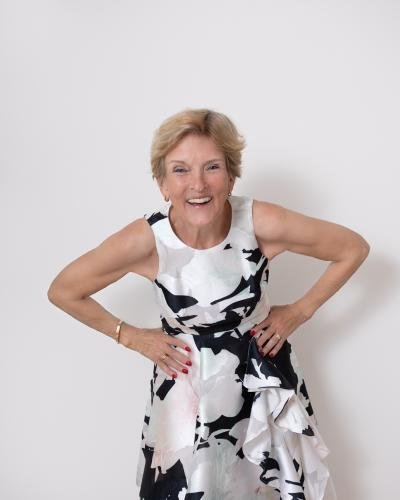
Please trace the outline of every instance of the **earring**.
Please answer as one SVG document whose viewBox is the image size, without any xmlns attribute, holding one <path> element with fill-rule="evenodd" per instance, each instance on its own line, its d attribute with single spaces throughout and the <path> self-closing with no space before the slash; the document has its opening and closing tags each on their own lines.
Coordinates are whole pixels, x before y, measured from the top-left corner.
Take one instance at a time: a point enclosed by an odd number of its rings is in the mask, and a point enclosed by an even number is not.
<svg viewBox="0 0 400 500">
<path fill-rule="evenodd" d="M 231 192 L 229 192 L 228 195 L 228 197 L 231 196 Z"/>
<path fill-rule="evenodd" d="M 165 197 L 164 196 L 164 199 L 167 203 L 169 200 L 169 198 Z"/>
</svg>

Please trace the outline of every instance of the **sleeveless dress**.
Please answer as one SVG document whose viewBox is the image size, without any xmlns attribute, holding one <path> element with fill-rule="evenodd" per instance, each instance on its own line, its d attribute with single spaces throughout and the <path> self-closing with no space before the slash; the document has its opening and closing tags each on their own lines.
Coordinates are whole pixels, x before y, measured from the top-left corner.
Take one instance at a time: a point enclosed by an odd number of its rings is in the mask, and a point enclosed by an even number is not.
<svg viewBox="0 0 400 500">
<path fill-rule="evenodd" d="M 254 232 L 252 214 L 253 198 L 233 195 L 228 198 L 232 209 L 231 225 L 227 237 L 217 245 L 206 249 L 192 249 L 177 237 L 169 221 L 169 203 L 165 203 L 156 210 L 144 215 L 154 233 L 159 260 L 158 275 L 152 283 L 160 313 L 161 325 L 165 334 L 181 338 L 192 349 L 189 353 L 178 347 L 174 347 L 186 354 L 192 362 L 187 375 L 178 370 L 174 380 L 154 364 L 143 425 L 136 480 L 141 500 L 261 500 L 323 500 L 330 474 L 324 459 L 330 452 L 317 428 L 317 423 L 295 353 L 288 339 L 273 359 L 260 354 L 250 330 L 267 317 L 271 306 L 268 298 L 269 260 L 260 251 Z"/>
</svg>

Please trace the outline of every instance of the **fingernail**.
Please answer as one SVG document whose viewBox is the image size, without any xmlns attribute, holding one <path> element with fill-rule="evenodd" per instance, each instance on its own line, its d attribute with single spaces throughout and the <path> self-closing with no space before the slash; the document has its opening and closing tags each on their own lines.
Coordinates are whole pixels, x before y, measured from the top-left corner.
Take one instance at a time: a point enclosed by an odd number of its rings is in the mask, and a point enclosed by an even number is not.
<svg viewBox="0 0 400 500">
<path fill-rule="evenodd" d="M 186 365 L 191 366 L 192 364 L 192 363 L 189 359 L 187 362 L 186 360 Z"/>
<path fill-rule="evenodd" d="M 191 348 L 189 346 L 185 346 L 185 348 L 187 351 L 191 351 Z"/>
<path fill-rule="evenodd" d="M 253 337 L 256 333 L 256 331 L 252 329 L 251 331 L 250 329 L 250 333 Z"/>
<path fill-rule="evenodd" d="M 183 367 L 182 372 L 186 374 L 188 373 L 188 370 L 185 368 L 184 369 Z"/>
<path fill-rule="evenodd" d="M 177 376 L 174 372 L 172 375 L 172 378 L 176 378 Z"/>
<path fill-rule="evenodd" d="M 271 352 L 269 354 L 270 357 L 273 357 L 275 354 Z"/>
</svg>

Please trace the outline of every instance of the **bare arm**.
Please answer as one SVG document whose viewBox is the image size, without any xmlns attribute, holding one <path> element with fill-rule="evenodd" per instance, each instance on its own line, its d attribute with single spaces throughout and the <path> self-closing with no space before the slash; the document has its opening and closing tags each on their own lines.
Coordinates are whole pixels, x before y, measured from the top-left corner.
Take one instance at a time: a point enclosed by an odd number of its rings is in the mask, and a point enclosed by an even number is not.
<svg viewBox="0 0 400 500">
<path fill-rule="evenodd" d="M 90 250 L 67 265 L 53 280 L 48 290 L 48 298 L 55 305 L 86 325 L 114 338 L 118 318 L 109 312 L 90 296 L 98 291 L 115 282 L 131 271 L 141 274 L 141 268 L 144 260 L 148 259 L 154 250 L 154 238 L 146 220 L 141 217 L 107 238 L 95 248 Z"/>
<path fill-rule="evenodd" d="M 289 251 L 325 260 L 332 261 L 317 281 L 307 292 L 307 293 L 293 304 L 304 314 L 305 319 L 310 318 L 318 308 L 343 286 L 346 281 L 351 277 L 368 255 L 370 247 L 366 240 L 359 234 L 348 228 L 335 223 L 307 216 L 276 204 L 255 200 L 253 210 L 254 227 L 256 236 L 265 255 L 276 255 L 284 251 Z"/>
<path fill-rule="evenodd" d="M 130 224 L 106 239 L 98 246 L 79 257 L 66 266 L 55 278 L 48 289 L 48 298 L 55 305 L 86 325 L 115 339 L 115 330 L 119 319 L 104 308 L 89 296 L 121 278 L 129 272 L 133 272 L 148 277 L 148 263 L 155 250 L 155 242 L 153 233 L 147 221 L 142 218 L 134 221 Z M 178 371 L 186 373 L 190 362 L 188 354 L 178 351 L 175 346 L 190 352 L 190 348 L 184 341 L 179 338 L 168 335 L 160 328 L 139 328 L 123 322 L 120 334 L 120 343 L 125 346 L 140 353 L 159 365 L 166 374 L 176 378 Z"/>
</svg>

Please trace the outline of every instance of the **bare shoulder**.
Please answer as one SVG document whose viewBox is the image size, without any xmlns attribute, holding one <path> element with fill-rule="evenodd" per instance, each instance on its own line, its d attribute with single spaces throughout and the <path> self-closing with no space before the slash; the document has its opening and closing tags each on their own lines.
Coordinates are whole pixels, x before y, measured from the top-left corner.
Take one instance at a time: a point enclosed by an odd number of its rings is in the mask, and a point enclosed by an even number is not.
<svg viewBox="0 0 400 500">
<path fill-rule="evenodd" d="M 349 254 L 364 254 L 369 250 L 369 246 L 364 238 L 353 230 L 337 223 L 308 215 L 285 207 L 281 205 L 263 201 L 253 200 L 253 223 L 255 235 L 262 253 L 270 259 L 284 251 L 289 251 L 317 258 L 323 260 L 339 260 Z"/>
<path fill-rule="evenodd" d="M 97 245 L 68 264 L 60 271 L 51 284 L 48 292 L 48 296 L 59 297 L 81 298 L 89 296 L 122 278 L 129 272 L 133 272 L 152 280 L 155 273 L 155 266 L 158 266 L 158 260 L 153 233 L 145 217 L 135 220 L 106 238 Z"/>
<path fill-rule="evenodd" d="M 261 251 L 269 260 L 272 260 L 275 256 L 284 251 L 284 248 L 281 243 L 281 236 L 286 213 L 285 207 L 271 202 L 262 201 L 255 199 L 253 201 L 253 222 L 254 232 Z"/>
<path fill-rule="evenodd" d="M 128 271 L 135 273 L 147 278 L 152 281 L 157 272 L 158 264 L 158 257 L 156 249 L 156 245 L 154 235 L 149 223 L 144 217 L 137 218 L 112 236 L 119 240 L 119 244 L 126 249 L 126 254 L 131 256 L 129 263 Z"/>
</svg>

